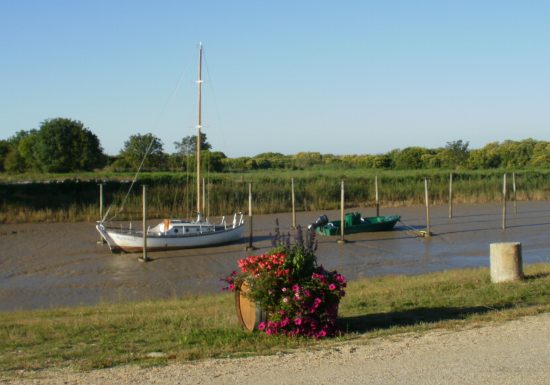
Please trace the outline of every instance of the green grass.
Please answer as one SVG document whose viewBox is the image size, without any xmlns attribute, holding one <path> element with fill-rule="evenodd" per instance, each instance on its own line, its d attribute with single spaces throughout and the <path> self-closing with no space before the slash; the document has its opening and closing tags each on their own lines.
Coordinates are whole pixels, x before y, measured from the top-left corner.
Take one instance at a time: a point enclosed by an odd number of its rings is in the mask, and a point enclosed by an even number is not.
<svg viewBox="0 0 550 385">
<path fill-rule="evenodd" d="M 296 348 L 317 348 L 329 343 L 353 340 L 362 342 L 371 337 L 391 335 L 414 331 L 420 332 L 436 328 L 460 328 L 480 325 L 486 322 L 507 320 L 550 311 L 550 264 L 526 266 L 527 279 L 519 282 L 494 285 L 490 283 L 488 269 L 455 270 L 418 276 L 390 276 L 359 280 L 350 283 L 340 307 L 339 324 L 343 334 L 335 339 L 325 341 L 269 336 L 258 333 L 246 333 L 238 327 L 232 294 L 189 297 L 177 300 L 147 302 L 34 311 L 6 312 L 0 314 L 0 378 L 10 378 L 23 371 L 27 373 L 45 369 L 70 367 L 77 370 L 86 370 L 128 364 L 147 366 L 207 358 L 231 357 L 274 353 Z M 161 358 L 148 358 L 147 353 L 161 352 L 166 355 Z"/>
<path fill-rule="evenodd" d="M 275 170 L 244 173 L 212 173 L 207 175 L 209 183 L 206 214 L 210 216 L 230 215 L 235 212 L 246 211 L 248 206 L 248 182 L 253 184 L 254 213 L 261 214 L 287 212 L 291 210 L 291 178 L 295 178 L 296 207 L 297 211 L 326 210 L 338 208 L 340 203 L 340 179 L 345 178 L 346 200 L 347 207 L 373 207 L 375 198 L 374 179 L 378 175 L 381 206 L 400 206 L 424 203 L 424 177 L 430 178 L 430 196 L 433 203 L 447 203 L 448 193 L 449 170 L 412 170 L 406 171 L 313 169 L 309 170 Z M 5 174 L 0 174 L 0 223 L 55 221 L 89 221 L 98 219 L 99 183 L 104 183 L 105 206 L 114 205 L 110 213 L 117 212 L 128 190 L 133 175 L 103 173 L 28 175 L 25 183 L 9 179 Z M 195 206 L 196 187 L 192 175 L 160 172 L 141 174 L 118 219 L 136 220 L 141 217 L 141 184 L 148 185 L 148 199 L 149 217 L 191 217 Z M 502 192 L 502 176 L 505 170 L 482 170 L 453 172 L 453 195 L 455 203 L 482 203 L 500 201 Z M 521 201 L 550 199 L 550 169 L 516 171 L 517 199 Z M 512 190 L 510 174 L 508 191 Z"/>
</svg>

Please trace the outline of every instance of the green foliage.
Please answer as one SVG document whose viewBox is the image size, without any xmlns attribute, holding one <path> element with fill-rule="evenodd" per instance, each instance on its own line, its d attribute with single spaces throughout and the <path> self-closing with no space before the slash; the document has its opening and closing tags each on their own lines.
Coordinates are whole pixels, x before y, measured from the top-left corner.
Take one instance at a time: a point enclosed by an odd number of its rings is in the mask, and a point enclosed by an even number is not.
<svg viewBox="0 0 550 385">
<path fill-rule="evenodd" d="M 30 166 L 34 168 L 38 167 L 40 171 L 49 172 L 69 172 L 79 170 L 92 170 L 97 167 L 103 167 L 104 159 L 99 139 L 80 122 L 64 118 L 57 118 L 55 119 L 47 120 L 42 123 L 36 137 L 36 142 L 29 144 L 29 150 L 35 153 L 34 157 L 36 162 Z M 23 150 L 22 154 L 25 159 L 33 158 Z M 20 145 L 25 144 L 27 140 L 23 139 Z"/>
<path fill-rule="evenodd" d="M 175 147 L 176 149 L 176 153 L 182 156 L 190 156 L 196 152 L 197 135 L 187 136 L 183 138 L 180 142 L 174 142 Z M 212 149 L 211 144 L 207 142 L 207 137 L 205 133 L 201 132 L 200 135 L 200 150 L 203 151 Z"/>
<path fill-rule="evenodd" d="M 297 281 L 304 277 L 310 277 L 317 265 L 316 253 L 317 244 L 314 231 L 305 231 L 305 237 L 301 226 L 297 225 L 295 236 L 292 242 L 289 234 L 285 236 L 280 234 L 280 230 L 277 223 L 274 237 L 272 241 L 273 248 L 270 253 L 275 254 L 281 253 L 286 255 L 284 266 L 285 269 L 289 269 L 292 273 L 292 278 Z"/>
<path fill-rule="evenodd" d="M 8 141 L 6 140 L 0 140 L 0 172 L 5 170 L 4 169 L 4 163 L 7 156 L 10 150 L 10 145 Z"/>
<path fill-rule="evenodd" d="M 469 152 L 468 147 L 470 142 L 463 142 L 461 139 L 456 141 L 448 142 L 443 150 L 439 152 L 438 157 L 440 161 L 439 162 L 438 167 L 442 167 L 446 168 L 451 169 L 459 168 L 465 166 L 468 160 Z"/>
<path fill-rule="evenodd" d="M 409 147 L 397 152 L 394 158 L 395 169 L 419 169 L 423 168 L 422 157 L 429 151 L 420 147 Z"/>
<path fill-rule="evenodd" d="M 9 149 L 2 163 L 6 171 L 15 172 L 33 171 L 46 172 L 58 172 L 89 171 L 105 166 L 105 158 L 98 138 L 79 121 L 63 118 L 56 118 L 42 122 L 39 130 L 21 131 L 8 140 Z"/>
<path fill-rule="evenodd" d="M 40 171 L 40 164 L 36 156 L 35 148 L 34 148 L 38 140 L 38 131 L 36 130 L 25 131 L 21 130 L 15 134 L 15 135 L 8 139 L 9 149 L 5 159 L 4 160 L 4 167 L 7 172 L 14 173 L 21 173 L 29 170 L 33 170 Z"/>
<path fill-rule="evenodd" d="M 142 171 L 162 170 L 165 169 L 165 161 L 166 157 L 163 151 L 163 146 L 162 141 L 151 133 L 148 133 L 143 135 L 139 134 L 133 135 L 124 143 L 124 147 L 119 154 L 120 158 L 113 166 L 123 168 L 128 167 L 127 171 L 137 171 L 143 161 Z"/>
</svg>

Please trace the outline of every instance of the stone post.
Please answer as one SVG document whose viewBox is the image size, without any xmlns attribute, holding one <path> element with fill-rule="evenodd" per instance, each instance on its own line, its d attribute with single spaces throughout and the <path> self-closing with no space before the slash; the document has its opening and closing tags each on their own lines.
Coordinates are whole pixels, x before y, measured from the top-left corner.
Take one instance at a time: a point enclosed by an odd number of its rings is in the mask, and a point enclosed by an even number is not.
<svg viewBox="0 0 550 385">
<path fill-rule="evenodd" d="M 491 281 L 494 283 L 514 281 L 523 279 L 522 258 L 521 243 L 517 242 L 506 242 L 502 243 L 490 243 L 490 267 Z"/>
</svg>

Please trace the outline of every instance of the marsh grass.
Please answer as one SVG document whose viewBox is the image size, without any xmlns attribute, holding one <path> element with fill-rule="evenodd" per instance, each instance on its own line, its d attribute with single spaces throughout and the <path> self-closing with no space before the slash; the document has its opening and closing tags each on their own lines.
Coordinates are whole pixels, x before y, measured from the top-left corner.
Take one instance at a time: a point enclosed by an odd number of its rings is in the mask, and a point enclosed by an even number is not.
<svg viewBox="0 0 550 385">
<path fill-rule="evenodd" d="M 291 211 L 291 178 L 295 178 L 296 207 L 298 211 L 338 209 L 340 201 L 340 179 L 346 179 L 346 206 L 351 207 L 371 207 L 375 204 L 374 178 L 378 174 L 381 206 L 404 206 L 424 203 L 424 187 L 423 180 L 426 176 L 430 181 L 430 198 L 434 204 L 448 202 L 448 191 L 449 171 L 429 170 L 396 171 L 312 169 L 314 170 L 253 172 L 243 174 L 221 173 L 209 175 L 206 214 L 210 216 L 230 215 L 235 212 L 247 211 L 248 183 L 253 184 L 254 211 L 259 214 L 265 214 Z M 8 179 L 0 174 L 0 223 L 56 221 L 87 221 L 99 219 L 99 183 L 104 183 L 105 209 L 112 204 L 111 214 L 118 211 L 128 190 L 133 174 L 83 174 L 79 175 L 65 175 L 61 180 L 59 175 L 28 175 L 28 181 Z M 190 176 L 174 173 L 143 173 L 126 201 L 124 209 L 117 219 L 130 220 L 141 218 L 141 184 L 148 185 L 149 217 L 194 217 L 195 185 Z M 503 170 L 453 172 L 453 195 L 455 203 L 487 203 L 501 200 Z M 518 200 L 539 200 L 550 199 L 550 169 L 516 171 L 517 193 Z M 511 191 L 511 180 L 508 190 Z"/>
<path fill-rule="evenodd" d="M 77 370 L 87 370 L 129 364 L 147 366 L 207 358 L 265 355 L 297 348 L 318 348 L 332 343 L 350 340 L 363 341 L 371 337 L 393 335 L 405 332 L 420 332 L 436 328 L 461 328 L 550 311 L 550 264 L 526 266 L 527 279 L 520 282 L 494 285 L 490 283 L 488 268 L 449 271 L 417 276 L 390 276 L 365 279 L 351 282 L 340 306 L 339 325 L 343 333 L 340 337 L 328 341 L 268 336 L 258 333 L 246 333 L 238 326 L 232 294 L 187 297 L 180 299 L 85 307 L 0 313 L 0 379 L 44 369 L 70 367 Z M 160 358 L 147 358 L 150 352 L 161 352 L 165 356 Z"/>
</svg>

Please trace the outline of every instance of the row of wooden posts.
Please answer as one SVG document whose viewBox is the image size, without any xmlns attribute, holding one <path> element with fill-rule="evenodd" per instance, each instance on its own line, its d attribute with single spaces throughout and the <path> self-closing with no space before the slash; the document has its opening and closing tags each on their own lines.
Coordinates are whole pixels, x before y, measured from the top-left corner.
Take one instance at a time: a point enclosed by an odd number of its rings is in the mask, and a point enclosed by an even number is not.
<svg viewBox="0 0 550 385">
<path fill-rule="evenodd" d="M 143 241 L 143 255 L 139 259 L 142 261 L 149 261 L 147 253 L 147 245 L 146 228 L 147 218 L 147 207 L 146 186 L 142 185 L 142 208 L 143 212 L 142 217 L 142 227 L 144 232 Z M 246 250 L 254 250 L 253 239 L 252 191 L 252 183 L 249 183 L 249 200 L 248 204 L 249 228 L 249 241 Z M 426 237 L 431 237 L 428 178 L 424 178 L 425 201 L 426 213 L 426 231 L 421 234 Z M 341 181 L 341 203 L 340 207 L 341 221 L 341 233 L 337 243 L 345 243 L 344 230 L 345 192 L 345 186 L 343 178 Z M 506 218 L 507 214 L 506 207 L 507 185 L 507 176 L 506 172 L 503 176 L 502 207 L 502 229 L 506 229 Z M 453 213 L 453 175 L 451 172 L 449 180 L 449 185 L 448 216 L 452 219 Z M 296 229 L 295 193 L 294 186 L 294 178 L 291 178 L 292 227 Z M 380 216 L 380 206 L 378 184 L 378 176 L 375 176 L 375 198 L 376 216 Z M 515 214 L 517 214 L 516 188 L 515 173 L 512 173 L 513 204 Z M 103 184 L 100 184 L 99 205 L 100 219 L 103 220 Z M 104 243 L 102 237 L 99 242 Z M 203 208 L 205 204 L 203 200 Z"/>
</svg>

